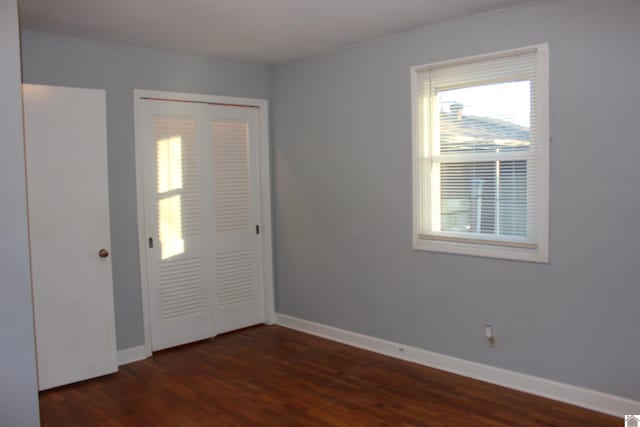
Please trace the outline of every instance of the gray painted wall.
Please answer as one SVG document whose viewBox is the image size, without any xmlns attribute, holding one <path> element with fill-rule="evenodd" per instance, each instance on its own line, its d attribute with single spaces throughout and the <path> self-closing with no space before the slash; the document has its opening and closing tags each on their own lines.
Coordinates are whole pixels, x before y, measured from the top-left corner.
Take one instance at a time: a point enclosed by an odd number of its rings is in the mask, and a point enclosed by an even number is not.
<svg viewBox="0 0 640 427">
<path fill-rule="evenodd" d="M 110 203 L 114 290 L 118 349 L 123 349 L 144 344 L 137 229 L 134 141 L 133 89 L 168 90 L 244 97 L 269 98 L 270 76 L 269 66 L 262 64 L 221 60 L 149 49 L 138 48 L 24 31 L 22 35 L 23 59 L 23 78 L 25 83 L 32 83 L 105 89 L 107 98 L 107 119 Z"/>
<path fill-rule="evenodd" d="M 640 209 L 640 142 L 639 137 L 640 3 L 636 0 L 569 0 L 542 3 L 430 26 L 347 49 L 339 53 L 274 67 L 272 86 L 272 114 L 277 300 L 279 312 L 449 355 L 640 400 L 638 357 L 640 353 L 640 260 L 638 216 Z M 551 113 L 552 149 L 551 153 L 550 264 L 538 264 L 415 251 L 411 250 L 411 155 L 410 66 L 534 44 L 550 42 Z M 489 348 L 482 337 L 485 321 L 496 326 L 497 348 Z"/>
<path fill-rule="evenodd" d="M 22 105 L 20 79 L 20 61 L 18 19 L 16 0 L 0 0 L 0 108 L 0 219 L 0 344 L 0 426 L 29 427 L 39 425 L 39 420 L 32 306 L 28 246 L 24 157 L 24 145 L 22 123 Z"/>
</svg>

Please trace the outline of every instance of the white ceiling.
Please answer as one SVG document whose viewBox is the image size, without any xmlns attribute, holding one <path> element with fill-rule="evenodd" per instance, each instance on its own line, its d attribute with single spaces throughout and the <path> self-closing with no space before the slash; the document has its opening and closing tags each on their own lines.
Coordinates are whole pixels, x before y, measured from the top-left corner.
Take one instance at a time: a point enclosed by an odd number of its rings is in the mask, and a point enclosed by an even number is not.
<svg viewBox="0 0 640 427">
<path fill-rule="evenodd" d="M 136 46 L 157 48 L 222 57 L 279 63 L 332 51 L 348 45 L 391 34 L 422 25 L 485 12 L 522 3 L 527 0 L 19 0 L 23 28 L 27 29 L 109 41 Z"/>
</svg>

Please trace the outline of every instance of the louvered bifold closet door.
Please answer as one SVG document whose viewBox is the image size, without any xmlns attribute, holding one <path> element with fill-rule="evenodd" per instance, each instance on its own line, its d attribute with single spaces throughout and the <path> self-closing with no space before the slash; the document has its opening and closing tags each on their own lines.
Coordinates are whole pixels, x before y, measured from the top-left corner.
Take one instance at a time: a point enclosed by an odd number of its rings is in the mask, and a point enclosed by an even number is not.
<svg viewBox="0 0 640 427">
<path fill-rule="evenodd" d="M 263 287 L 261 281 L 261 266 L 260 235 L 258 231 L 260 214 L 259 208 L 258 137 L 258 117 L 256 108 L 246 108 L 215 106 L 209 106 L 213 167 L 211 176 L 214 207 L 214 245 L 217 291 L 216 323 L 218 334 L 264 322 L 265 318 Z"/>
<path fill-rule="evenodd" d="M 198 104 L 184 104 L 172 102 L 146 101 L 144 118 L 147 122 L 145 166 L 145 201 L 147 234 L 149 238 L 147 243 L 152 348 L 157 350 L 211 337 L 215 335 L 213 312 L 215 306 L 214 279 L 210 248 L 212 234 L 211 223 L 212 212 L 209 179 L 211 151 L 206 141 L 210 140 L 210 130 L 206 125 L 206 106 Z"/>
</svg>

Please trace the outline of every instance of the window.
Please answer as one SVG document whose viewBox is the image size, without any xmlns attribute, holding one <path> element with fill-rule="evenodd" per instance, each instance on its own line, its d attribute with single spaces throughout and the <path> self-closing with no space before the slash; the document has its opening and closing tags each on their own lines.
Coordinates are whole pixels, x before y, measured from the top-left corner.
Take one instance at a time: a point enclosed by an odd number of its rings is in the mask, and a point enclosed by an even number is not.
<svg viewBox="0 0 640 427">
<path fill-rule="evenodd" d="M 549 153 L 547 44 L 526 48 L 421 66 L 412 67 L 414 146 L 414 249 L 540 262 L 548 262 L 548 159 Z"/>
</svg>

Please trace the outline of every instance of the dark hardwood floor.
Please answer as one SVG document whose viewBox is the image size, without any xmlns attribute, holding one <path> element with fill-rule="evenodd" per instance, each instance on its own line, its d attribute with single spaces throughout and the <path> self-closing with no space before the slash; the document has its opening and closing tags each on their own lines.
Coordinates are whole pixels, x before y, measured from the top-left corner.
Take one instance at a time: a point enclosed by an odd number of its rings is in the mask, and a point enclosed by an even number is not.
<svg viewBox="0 0 640 427">
<path fill-rule="evenodd" d="M 485 426 L 490 427 L 513 426 L 622 426 L 622 420 L 572 406 L 413 364 L 275 326 L 259 326 L 216 337 L 215 339 L 157 353 L 150 359 L 122 366 L 119 373 L 40 393 L 42 426 L 312 426 Z"/>
</svg>

